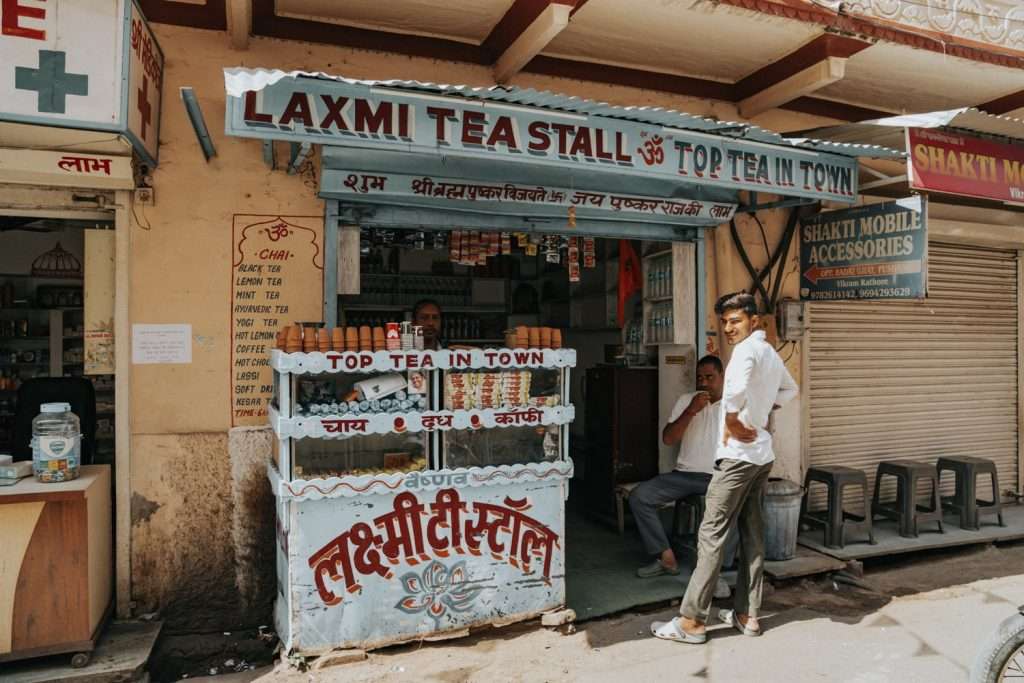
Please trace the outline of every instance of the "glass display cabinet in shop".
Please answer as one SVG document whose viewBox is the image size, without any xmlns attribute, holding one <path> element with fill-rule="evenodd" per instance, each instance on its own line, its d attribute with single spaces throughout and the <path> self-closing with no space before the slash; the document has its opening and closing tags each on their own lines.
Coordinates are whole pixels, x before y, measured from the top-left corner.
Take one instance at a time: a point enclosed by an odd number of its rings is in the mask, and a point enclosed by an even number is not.
<svg viewBox="0 0 1024 683">
<path fill-rule="evenodd" d="M 509 623 L 564 606 L 564 504 L 573 467 L 568 455 L 569 426 L 576 413 L 569 400 L 569 374 L 576 361 L 575 349 L 505 348 L 382 351 L 272 352 L 275 396 L 268 415 L 277 441 L 269 474 L 276 499 L 279 592 L 274 620 L 289 652 L 309 656 L 338 647 L 375 647 L 488 623 Z"/>
</svg>

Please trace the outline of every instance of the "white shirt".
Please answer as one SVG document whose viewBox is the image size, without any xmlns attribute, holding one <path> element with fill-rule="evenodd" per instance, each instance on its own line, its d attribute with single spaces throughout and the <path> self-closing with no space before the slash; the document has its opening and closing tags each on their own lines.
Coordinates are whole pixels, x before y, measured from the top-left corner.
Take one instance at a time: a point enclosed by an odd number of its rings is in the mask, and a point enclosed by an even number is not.
<svg viewBox="0 0 1024 683">
<path fill-rule="evenodd" d="M 774 461 L 771 435 L 767 430 L 769 417 L 774 405 L 782 406 L 797 396 L 798 388 L 779 355 L 771 345 L 767 343 L 765 331 L 756 331 L 736 346 L 725 372 L 723 396 L 716 460 L 724 458 L 745 461 L 757 465 L 765 465 Z M 736 413 L 743 424 L 757 430 L 757 436 L 754 442 L 744 443 L 730 437 L 726 443 L 722 445 L 721 437 L 725 429 L 724 419 L 726 413 Z"/>
<path fill-rule="evenodd" d="M 706 406 L 692 418 L 683 434 L 680 444 L 675 470 L 691 472 L 712 473 L 717 445 L 721 441 L 722 403 L 720 401 Z M 680 417 L 696 394 L 690 393 L 681 396 L 673 408 L 668 421 L 673 422 Z"/>
</svg>

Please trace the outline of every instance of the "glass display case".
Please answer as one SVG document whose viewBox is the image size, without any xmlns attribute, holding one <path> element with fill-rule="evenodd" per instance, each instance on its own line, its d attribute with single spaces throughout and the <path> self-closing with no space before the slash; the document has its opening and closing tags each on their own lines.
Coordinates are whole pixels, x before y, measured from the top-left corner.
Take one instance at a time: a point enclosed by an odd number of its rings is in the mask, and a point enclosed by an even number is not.
<svg viewBox="0 0 1024 683">
<path fill-rule="evenodd" d="M 568 430 L 562 428 L 574 419 L 574 408 L 568 401 L 568 369 L 576 362 L 574 349 L 476 349 L 460 350 L 381 352 L 295 353 L 273 352 L 271 364 L 275 372 L 275 394 L 269 413 L 278 443 L 275 461 L 283 480 L 308 479 L 519 465 L 565 460 L 568 448 Z"/>
</svg>

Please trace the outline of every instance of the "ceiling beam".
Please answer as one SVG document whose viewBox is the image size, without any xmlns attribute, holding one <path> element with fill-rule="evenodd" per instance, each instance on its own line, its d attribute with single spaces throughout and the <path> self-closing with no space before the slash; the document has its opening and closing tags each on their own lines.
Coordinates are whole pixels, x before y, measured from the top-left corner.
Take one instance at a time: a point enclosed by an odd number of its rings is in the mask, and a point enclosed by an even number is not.
<svg viewBox="0 0 1024 683">
<path fill-rule="evenodd" d="M 244 50 L 248 49 L 249 38 L 252 28 L 252 0 L 226 0 L 226 16 L 227 30 L 231 47 L 237 50 Z"/>
<path fill-rule="evenodd" d="M 794 51 L 754 72 L 738 82 L 735 88 L 741 114 L 746 117 L 753 116 L 809 94 L 843 78 L 847 59 L 871 46 L 870 42 L 826 32 Z"/>
<path fill-rule="evenodd" d="M 847 59 L 839 57 L 829 57 L 793 75 L 772 84 L 755 94 L 745 98 L 738 103 L 739 114 L 744 118 L 750 118 L 791 101 L 810 94 L 844 78 Z"/>
<path fill-rule="evenodd" d="M 977 105 L 977 108 L 994 115 L 1003 115 L 1019 109 L 1024 108 L 1024 90 L 1020 90 L 982 104 Z"/>
<path fill-rule="evenodd" d="M 568 24 L 570 16 L 576 10 L 577 0 L 516 0 L 497 23 L 481 44 L 483 51 L 489 55 L 493 61 L 496 82 L 505 83 L 527 63 L 541 52 Z"/>
</svg>

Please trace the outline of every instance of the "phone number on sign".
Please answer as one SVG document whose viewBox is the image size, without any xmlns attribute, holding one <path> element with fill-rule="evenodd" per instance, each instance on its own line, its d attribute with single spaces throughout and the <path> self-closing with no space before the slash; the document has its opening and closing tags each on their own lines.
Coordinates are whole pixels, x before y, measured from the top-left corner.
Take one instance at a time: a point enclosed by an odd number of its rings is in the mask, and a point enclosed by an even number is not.
<svg viewBox="0 0 1024 683">
<path fill-rule="evenodd" d="M 849 289 L 843 290 L 811 292 L 808 298 L 812 300 L 830 300 L 863 299 L 902 298 L 915 298 L 910 288 L 864 288 L 862 289 Z"/>
</svg>

